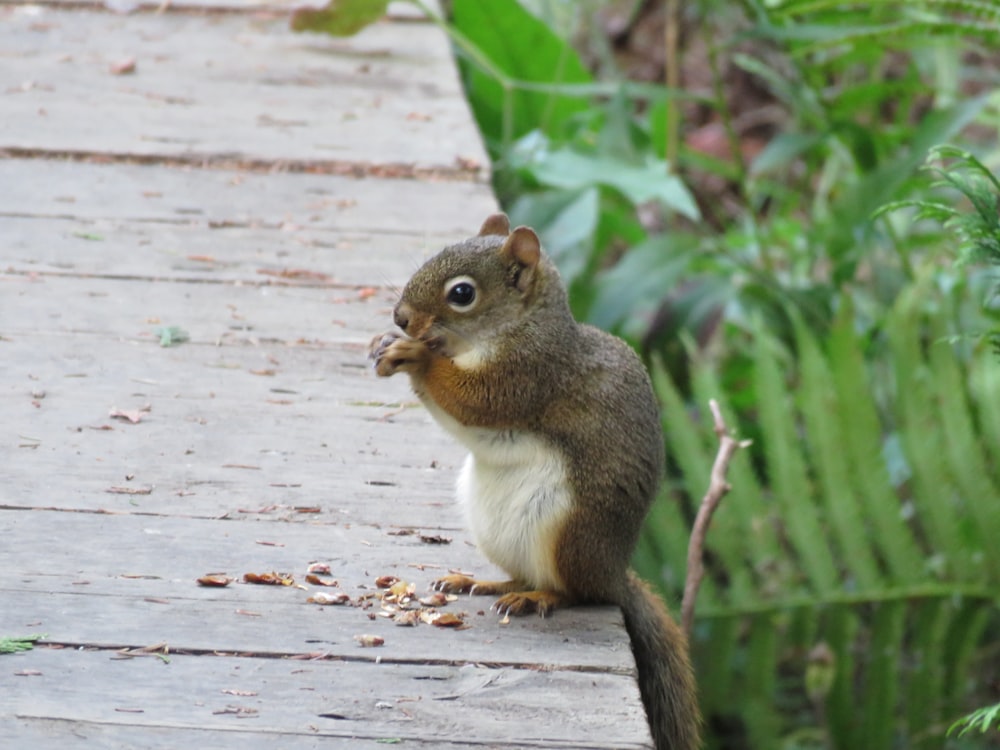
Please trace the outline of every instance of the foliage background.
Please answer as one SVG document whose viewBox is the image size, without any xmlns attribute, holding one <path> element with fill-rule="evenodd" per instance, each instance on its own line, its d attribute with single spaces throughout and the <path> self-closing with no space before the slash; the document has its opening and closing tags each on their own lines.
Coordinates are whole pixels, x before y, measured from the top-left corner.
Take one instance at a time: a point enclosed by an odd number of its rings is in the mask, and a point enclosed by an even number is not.
<svg viewBox="0 0 1000 750">
<path fill-rule="evenodd" d="M 693 646 L 711 747 L 790 748 L 974 747 L 997 741 L 994 733 L 945 738 L 949 725 L 968 710 L 1000 700 L 1000 617 L 1000 363 L 988 350 L 1000 314 L 994 267 L 954 263 L 958 248 L 977 245 L 954 226 L 974 206 L 939 177 L 999 163 L 1000 5 L 963 2 L 653 2 L 591 3 L 454 0 L 450 7 L 467 94 L 494 160 L 495 188 L 514 222 L 535 226 L 570 286 L 576 315 L 628 338 L 651 363 L 662 406 L 671 476 L 648 524 L 635 564 L 675 603 L 682 588 L 688 530 L 716 448 L 705 403 L 714 396 L 754 447 L 732 466 L 733 488 L 708 535 L 708 581 L 699 600 Z M 979 246 L 1000 240 L 996 221 L 997 193 L 977 182 L 981 199 Z M 663 44 L 652 43 L 653 75 L 628 54 L 632 36 L 644 32 Z M 937 175 L 921 168 L 933 146 L 951 142 L 971 151 L 936 151 Z M 997 259 L 986 252 L 965 252 L 966 260 Z"/>
<path fill-rule="evenodd" d="M 1000 143 L 1000 4 L 992 0 L 691 0 L 451 0 L 438 20 L 451 36 L 471 107 L 493 159 L 494 187 L 513 221 L 534 226 L 568 283 L 576 316 L 624 336 L 648 360 L 661 401 L 669 475 L 637 550 L 635 566 L 675 604 L 683 587 L 688 531 L 717 447 L 706 402 L 720 400 L 729 423 L 755 442 L 731 466 L 732 491 L 716 516 L 707 541 L 707 566 L 692 642 L 710 748 L 962 748 L 999 746 L 1000 630 L 1000 306 L 996 264 L 1000 264 Z M 297 12 L 292 27 L 351 33 L 382 15 L 381 0 Z M 951 723 L 980 706 L 971 732 L 947 734 Z"/>
</svg>

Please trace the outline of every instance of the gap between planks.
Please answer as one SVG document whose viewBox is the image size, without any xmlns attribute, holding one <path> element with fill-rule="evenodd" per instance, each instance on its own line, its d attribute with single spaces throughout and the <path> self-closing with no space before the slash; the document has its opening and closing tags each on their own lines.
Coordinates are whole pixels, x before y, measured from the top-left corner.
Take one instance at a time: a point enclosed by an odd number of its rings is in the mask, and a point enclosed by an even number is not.
<svg viewBox="0 0 1000 750">
<path fill-rule="evenodd" d="M 406 163 L 378 163 L 343 160 L 293 159 L 275 159 L 253 158 L 228 154 L 208 154 L 204 153 L 168 154 L 74 150 L 8 146 L 0 149 L 0 158 L 65 161 L 106 165 L 119 164 L 227 171 L 239 171 L 255 174 L 308 174 L 356 178 L 398 179 L 434 182 L 483 182 L 484 178 L 482 165 L 475 161 L 458 158 L 455 167 L 421 167 Z"/>
<path fill-rule="evenodd" d="M 607 665 L 554 663 L 434 658 L 430 657 L 410 658 L 379 655 L 377 647 L 368 649 L 372 654 L 349 655 L 344 653 L 288 651 L 241 651 L 183 647 L 175 648 L 166 643 L 158 644 L 120 643 L 97 643 L 42 639 L 35 642 L 34 648 L 56 651 L 67 649 L 97 652 L 121 653 L 122 658 L 157 658 L 174 656 L 215 657 L 315 662 L 337 662 L 388 665 L 453 667 L 459 668 L 471 665 L 488 669 L 505 669 L 548 673 L 563 672 L 634 677 L 634 669 Z"/>
</svg>

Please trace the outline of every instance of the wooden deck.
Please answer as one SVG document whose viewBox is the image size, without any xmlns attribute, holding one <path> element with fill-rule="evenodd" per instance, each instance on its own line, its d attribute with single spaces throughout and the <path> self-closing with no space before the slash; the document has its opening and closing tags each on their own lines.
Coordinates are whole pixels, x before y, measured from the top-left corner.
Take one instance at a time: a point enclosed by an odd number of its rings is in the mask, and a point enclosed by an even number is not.
<svg viewBox="0 0 1000 750">
<path fill-rule="evenodd" d="M 389 326 L 394 293 L 425 256 L 474 232 L 494 206 L 484 153 L 460 90 L 444 33 L 402 6 L 354 39 L 291 34 L 285 9 L 218 0 L 212 8 L 178 1 L 159 14 L 150 3 L 125 16 L 90 2 L 0 3 L 0 638 L 45 634 L 33 651 L 0 656 L 0 748 L 354 748 L 386 743 L 426 747 L 649 747 L 650 741 L 634 678 L 634 663 L 617 609 L 595 607 L 500 623 L 482 599 L 460 598 L 439 610 L 463 615 L 466 629 L 396 625 L 385 613 L 375 578 L 395 574 L 424 594 L 430 580 L 452 568 L 494 575 L 472 544 L 450 494 L 460 452 L 413 401 L 404 379 L 376 380 L 365 361 L 366 341 Z M 289 572 L 299 586 L 201 587 L 197 577 Z M 329 563 L 331 588 L 304 582 L 312 562 Z M 348 606 L 317 606 L 306 598 L 335 590 L 350 595 Z M 164 330 L 183 331 L 188 340 L 161 347 Z M 360 646 L 363 635 L 379 636 L 382 646 Z"/>
</svg>

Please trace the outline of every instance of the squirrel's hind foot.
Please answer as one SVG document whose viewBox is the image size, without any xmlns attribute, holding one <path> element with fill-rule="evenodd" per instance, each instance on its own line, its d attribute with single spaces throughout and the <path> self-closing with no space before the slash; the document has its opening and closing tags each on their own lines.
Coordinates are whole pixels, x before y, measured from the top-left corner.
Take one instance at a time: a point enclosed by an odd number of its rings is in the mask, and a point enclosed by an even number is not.
<svg viewBox="0 0 1000 750">
<path fill-rule="evenodd" d="M 446 593 L 467 593 L 473 595 L 500 595 L 517 591 L 525 587 L 523 583 L 511 580 L 507 581 L 483 581 L 459 574 L 451 574 L 435 580 L 431 583 L 431 589 Z"/>
<path fill-rule="evenodd" d="M 555 591 L 547 590 L 534 590 L 530 591 L 516 591 L 502 595 L 490 608 L 502 617 L 527 615 L 536 611 L 543 618 L 552 611 L 569 603 L 566 596 Z"/>
</svg>

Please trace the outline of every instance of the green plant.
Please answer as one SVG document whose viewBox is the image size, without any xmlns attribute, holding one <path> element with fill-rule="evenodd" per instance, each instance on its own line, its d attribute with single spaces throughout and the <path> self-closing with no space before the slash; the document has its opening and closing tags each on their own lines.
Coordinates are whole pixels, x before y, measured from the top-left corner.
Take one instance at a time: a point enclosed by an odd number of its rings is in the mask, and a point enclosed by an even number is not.
<svg viewBox="0 0 1000 750">
<path fill-rule="evenodd" d="M 968 125 L 979 124 L 980 153 L 996 154 L 1000 6 L 983 0 L 876 0 L 864 4 L 829 0 L 700 0 L 682 8 L 686 35 L 700 38 L 708 83 L 699 91 L 619 80 L 596 80 L 572 46 L 514 0 L 453 0 L 451 21 L 431 16 L 451 35 L 470 103 L 493 160 L 494 187 L 514 222 L 534 225 L 570 285 L 575 314 L 625 336 L 654 361 L 655 385 L 662 401 L 671 477 L 650 519 L 636 563 L 673 600 L 683 583 L 691 505 L 702 493 L 716 445 L 696 406 L 716 397 L 754 447 L 733 461 L 732 488 L 708 534 L 708 572 L 698 605 L 693 643 L 711 747 L 940 748 L 949 717 L 997 698 L 982 678 L 996 662 L 1000 576 L 1000 370 L 979 344 L 958 335 L 982 327 L 996 311 L 979 305 L 984 281 L 948 264 L 952 232 L 963 242 L 963 256 L 990 257 L 997 234 L 996 181 L 955 152 L 935 151 L 949 163 L 936 176 L 967 196 L 973 211 L 950 207 L 932 173 L 919 169 L 929 149 L 948 140 L 969 144 Z M 758 149 L 729 82 L 746 74 L 771 97 L 772 120 Z M 722 148 L 708 153 L 692 137 L 700 125 L 718 125 Z M 904 200 L 932 220 L 907 223 L 901 214 L 872 210 Z M 677 111 L 704 118 L 686 126 Z M 668 143 L 678 143 L 676 159 L 667 160 Z"/>
<path fill-rule="evenodd" d="M 927 199 L 896 202 L 883 207 L 879 214 L 904 208 L 914 209 L 915 218 L 935 221 L 958 238 L 957 266 L 961 268 L 978 264 L 991 264 L 1000 268 L 1000 181 L 981 161 L 968 151 L 949 145 L 941 145 L 931 149 L 928 155 L 926 169 L 939 178 L 934 187 L 952 189 L 964 197 L 972 210 L 947 203 L 942 199 Z M 992 316 L 995 329 L 992 334 L 996 347 L 1000 348 L 1000 287 L 995 278 L 984 292 L 983 306 L 988 315 Z"/>
<path fill-rule="evenodd" d="M 738 454 L 729 471 L 733 489 L 717 513 L 707 540 L 708 573 L 698 605 L 694 647 L 705 713 L 718 728 L 736 727 L 731 738 L 720 728 L 712 746 L 780 747 L 791 741 L 842 748 L 940 747 L 947 724 L 997 657 L 988 647 L 1000 633 L 1000 551 L 995 544 L 1000 528 L 1000 369 L 981 351 L 966 359 L 943 337 L 942 320 L 921 310 L 928 296 L 944 302 L 926 282 L 903 296 L 890 312 L 884 334 L 888 359 L 874 364 L 866 361 L 870 342 L 856 332 L 851 309 L 843 309 L 833 322 L 829 337 L 821 340 L 796 318 L 793 349 L 759 326 L 750 345 L 753 414 L 737 420 L 729 398 L 722 399 L 730 423 L 755 436 L 754 449 Z M 654 381 L 663 405 L 668 452 L 676 463 L 665 497 L 655 508 L 636 562 L 645 574 L 662 580 L 669 599 L 677 589 L 684 572 L 688 520 L 683 508 L 702 495 L 716 447 L 706 414 L 696 415 L 665 370 L 656 367 Z M 698 359 L 691 379 L 695 404 L 726 393 L 711 362 Z M 805 688 L 811 652 L 820 642 L 828 648 L 833 676 L 828 688 Z M 889 368 L 888 396 L 877 398 L 882 364 Z M 747 419 L 756 420 L 757 430 L 747 430 Z"/>
<path fill-rule="evenodd" d="M 981 708 L 967 715 L 950 726 L 948 730 L 949 735 L 957 731 L 959 738 L 975 729 L 979 729 L 980 733 L 985 734 L 993 727 L 1000 731 L 1000 703 Z"/>
</svg>

